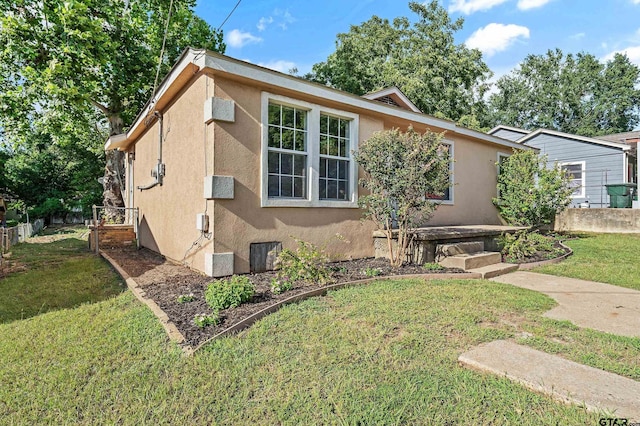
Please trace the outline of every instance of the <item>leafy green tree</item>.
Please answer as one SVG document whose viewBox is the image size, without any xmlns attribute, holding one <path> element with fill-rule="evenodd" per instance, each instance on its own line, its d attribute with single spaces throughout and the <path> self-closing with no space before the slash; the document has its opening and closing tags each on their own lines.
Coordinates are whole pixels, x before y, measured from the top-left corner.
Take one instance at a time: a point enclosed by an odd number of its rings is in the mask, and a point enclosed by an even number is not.
<svg viewBox="0 0 640 426">
<path fill-rule="evenodd" d="M 315 64 L 306 78 L 358 95 L 363 94 L 396 85 L 425 113 L 471 124 L 484 115 L 484 103 L 481 99 L 488 89 L 487 81 L 492 73 L 484 62 L 480 51 L 455 43 L 454 36 L 463 26 L 463 19 L 458 19 L 452 22 L 447 12 L 436 0 L 427 3 L 409 2 L 409 8 L 419 17 L 413 25 L 407 17 L 399 17 L 391 21 L 375 16 L 358 26 L 351 26 L 350 32 L 337 34 L 336 51 L 329 56 L 326 61 Z"/>
<path fill-rule="evenodd" d="M 547 168 L 547 156 L 539 156 L 534 150 L 520 150 L 499 163 L 500 170 L 497 186 L 499 197 L 492 199 L 501 216 L 511 226 L 525 226 L 537 228 L 543 225 L 552 223 L 556 214 L 561 212 L 571 203 L 571 195 L 575 189 L 571 185 L 571 180 L 569 175 L 559 167 Z"/>
<path fill-rule="evenodd" d="M 489 108 L 492 125 L 503 124 L 528 129 L 545 128 L 587 136 L 616 133 L 631 130 L 640 123 L 640 68 L 630 62 L 626 56 L 616 54 L 612 60 L 604 64 L 592 55 L 584 53 L 564 55 L 560 48 L 554 51 L 550 50 L 544 55 L 530 55 L 511 73 L 499 79 L 496 85 L 498 91 L 489 97 Z"/>
<path fill-rule="evenodd" d="M 364 217 L 371 220 L 386 234 L 391 265 L 400 267 L 405 261 L 413 237 L 413 228 L 424 224 L 433 214 L 438 204 L 433 198 L 444 195 L 444 191 L 449 187 L 449 161 L 448 148 L 441 142 L 443 135 L 428 131 L 422 135 L 411 128 L 406 132 L 395 129 L 376 133 L 364 143 L 360 145 L 354 156 L 358 164 L 363 168 L 365 175 L 359 183 L 371 193 L 359 198 L 359 206 L 364 209 Z M 394 236 L 397 237 L 397 246 L 394 251 L 393 242 Z"/>
<path fill-rule="evenodd" d="M 42 114 L 52 114 L 61 120 L 45 129 L 37 129 L 38 133 L 45 132 L 55 138 L 62 128 L 75 127 L 100 130 L 103 143 L 107 135 L 122 133 L 152 94 L 157 78 L 157 63 L 162 63 L 158 75 L 163 76 L 184 48 L 190 45 L 224 52 L 222 33 L 213 29 L 192 12 L 196 0 L 144 0 L 140 1 L 120 0 L 20 0 L 12 2 L 0 2 L 0 57 L 0 125 L 5 131 L 5 137 L 11 145 L 23 134 L 33 133 L 32 122 Z M 104 187 L 104 203 L 108 206 L 123 206 L 122 187 L 124 168 L 124 156 L 122 152 L 110 151 L 106 156 Z M 171 4 L 171 20 L 167 24 Z M 164 44 L 164 56 L 159 56 Z M 86 139 L 78 143 L 92 143 Z M 100 112 L 97 118 L 93 111 Z"/>
</svg>

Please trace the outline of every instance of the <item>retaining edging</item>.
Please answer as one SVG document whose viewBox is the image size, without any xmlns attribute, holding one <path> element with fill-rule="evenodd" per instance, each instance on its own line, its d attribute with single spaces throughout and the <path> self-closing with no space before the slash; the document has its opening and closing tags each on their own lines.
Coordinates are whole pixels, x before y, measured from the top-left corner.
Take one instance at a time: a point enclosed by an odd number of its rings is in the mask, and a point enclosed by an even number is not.
<svg viewBox="0 0 640 426">
<path fill-rule="evenodd" d="M 549 265 L 559 263 L 567 258 L 573 254 L 573 250 L 569 247 L 565 245 L 561 242 L 558 243 L 567 251 L 564 255 L 559 257 L 547 260 L 537 262 L 525 263 L 519 264 L 518 270 L 530 270 L 535 268 Z"/>
<path fill-rule="evenodd" d="M 146 305 L 158 319 L 163 327 L 169 338 L 180 346 L 184 354 L 188 356 L 194 352 L 191 346 L 182 344 L 187 340 L 156 302 L 151 299 L 146 298 L 146 294 L 133 278 L 128 275 L 120 266 L 116 261 L 100 249 L 100 255 L 111 264 L 111 265 L 124 280 L 128 287 L 139 301 Z"/>
</svg>

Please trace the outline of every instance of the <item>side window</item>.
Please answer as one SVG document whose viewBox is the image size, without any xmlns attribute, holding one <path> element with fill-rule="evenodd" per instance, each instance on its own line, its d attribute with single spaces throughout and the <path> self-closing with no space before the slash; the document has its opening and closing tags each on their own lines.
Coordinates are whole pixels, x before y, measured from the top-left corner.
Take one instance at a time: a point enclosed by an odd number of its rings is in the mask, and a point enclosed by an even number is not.
<svg viewBox="0 0 640 426">
<path fill-rule="evenodd" d="M 448 188 L 444 192 L 443 196 L 439 197 L 432 194 L 428 194 L 427 197 L 433 200 L 439 200 L 445 203 L 449 204 L 453 203 L 453 192 L 454 178 L 453 174 L 454 170 L 454 151 L 452 142 L 442 142 L 447 148 L 449 159 L 449 180 L 450 184 Z"/>
</svg>

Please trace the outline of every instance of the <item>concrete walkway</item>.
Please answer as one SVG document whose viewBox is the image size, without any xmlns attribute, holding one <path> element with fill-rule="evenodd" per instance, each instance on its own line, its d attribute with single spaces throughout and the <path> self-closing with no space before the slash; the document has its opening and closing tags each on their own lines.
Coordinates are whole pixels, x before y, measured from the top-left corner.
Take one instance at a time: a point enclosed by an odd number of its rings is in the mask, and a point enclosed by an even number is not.
<svg viewBox="0 0 640 426">
<path fill-rule="evenodd" d="M 457 359 L 465 367 L 504 376 L 533 390 L 547 394 L 559 400 L 584 406 L 591 410 L 600 410 L 619 418 L 626 418 L 631 422 L 640 422 L 640 382 L 601 370 L 576 363 L 563 358 L 508 341 L 496 341 L 473 348 Z M 614 334 L 632 337 L 640 337 L 640 291 L 594 282 L 522 271 L 492 278 L 492 281 L 509 284 L 543 293 L 557 301 L 558 305 L 543 315 L 551 318 L 570 321 L 579 326 Z"/>
<path fill-rule="evenodd" d="M 560 320 L 567 320 L 579 326 L 619 335 L 633 337 L 640 337 L 640 291 L 625 288 L 606 284 L 576 279 L 522 271 L 518 271 L 513 273 L 496 277 L 490 280 L 516 286 L 540 292 L 549 296 L 557 301 L 558 305 L 543 315 L 547 317 Z"/>
<path fill-rule="evenodd" d="M 581 405 L 592 411 L 605 411 L 615 417 L 628 419 L 630 423 L 640 421 L 640 383 L 630 379 L 580 364 L 521 345 L 502 340 L 481 345 L 461 355 L 458 359 L 461 364 L 469 368 L 504 376 L 523 385 L 528 388 L 551 396 L 566 403 Z"/>
</svg>

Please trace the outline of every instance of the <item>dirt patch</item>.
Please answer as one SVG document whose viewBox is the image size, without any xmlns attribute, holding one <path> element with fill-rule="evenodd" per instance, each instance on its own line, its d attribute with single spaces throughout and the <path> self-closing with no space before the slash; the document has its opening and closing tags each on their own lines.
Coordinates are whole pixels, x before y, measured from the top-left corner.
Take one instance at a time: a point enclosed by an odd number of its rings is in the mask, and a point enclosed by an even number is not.
<svg viewBox="0 0 640 426">
<path fill-rule="evenodd" d="M 236 308 L 227 309 L 220 312 L 222 321 L 219 325 L 199 328 L 192 322 L 196 314 L 209 314 L 211 310 L 205 301 L 204 295 L 207 285 L 212 279 L 186 267 L 166 260 L 158 254 L 146 249 L 137 250 L 125 248 L 104 251 L 117 262 L 128 275 L 132 277 L 145 292 L 147 297 L 151 299 L 161 307 L 185 338 L 185 343 L 193 347 L 262 310 L 274 304 L 294 296 L 320 287 L 312 284 L 297 283 L 292 290 L 279 295 L 271 292 L 271 279 L 277 276 L 275 272 L 256 273 L 246 275 L 256 287 L 256 293 L 251 301 Z M 370 258 L 328 264 L 333 272 L 334 284 L 370 278 L 365 271 L 377 270 L 380 277 L 386 276 L 433 273 L 461 273 L 465 271 L 456 269 L 428 270 L 418 265 L 407 265 L 397 269 L 392 268 L 387 260 Z M 194 298 L 192 302 L 178 303 L 177 296 L 193 294 Z"/>
</svg>

